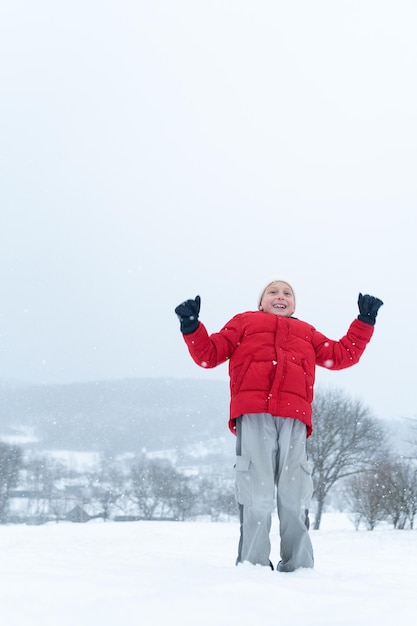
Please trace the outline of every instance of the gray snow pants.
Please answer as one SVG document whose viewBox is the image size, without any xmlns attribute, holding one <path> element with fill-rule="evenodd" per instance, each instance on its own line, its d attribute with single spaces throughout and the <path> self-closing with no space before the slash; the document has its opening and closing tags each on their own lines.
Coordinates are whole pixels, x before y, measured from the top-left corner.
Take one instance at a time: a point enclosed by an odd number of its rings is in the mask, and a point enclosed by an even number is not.
<svg viewBox="0 0 417 626">
<path fill-rule="evenodd" d="M 280 571 L 292 571 L 300 567 L 313 568 L 313 547 L 308 532 L 308 511 L 313 489 L 311 473 L 311 463 L 307 460 L 306 445 L 306 427 L 301 421 L 290 418 L 281 418 L 265 414 L 245 414 L 236 420 L 237 435 L 236 450 L 236 494 L 240 516 L 240 538 L 236 563 L 248 561 L 254 564 L 271 565 L 270 558 L 271 545 L 270 540 L 271 517 L 276 501 L 280 532 Z"/>
</svg>

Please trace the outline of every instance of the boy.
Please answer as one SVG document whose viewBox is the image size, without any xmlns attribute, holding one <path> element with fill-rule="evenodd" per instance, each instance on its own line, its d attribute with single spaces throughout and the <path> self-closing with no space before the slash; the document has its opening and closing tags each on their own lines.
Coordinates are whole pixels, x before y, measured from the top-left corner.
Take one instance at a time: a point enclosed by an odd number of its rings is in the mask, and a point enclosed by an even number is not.
<svg viewBox="0 0 417 626">
<path fill-rule="evenodd" d="M 240 516 L 240 538 L 236 564 L 246 561 L 274 568 L 270 560 L 270 541 L 271 515 L 275 505 L 275 492 L 280 528 L 280 560 L 277 566 L 278 571 L 289 572 L 301 567 L 312 568 L 314 563 L 312 546 L 308 531 L 308 510 L 312 492 L 311 466 L 306 453 L 306 438 L 312 434 L 312 404 L 316 365 L 335 370 L 347 368 L 358 362 L 372 336 L 378 310 L 384 302 L 372 296 L 359 294 L 358 302 L 359 314 L 340 341 L 328 339 L 309 324 L 293 317 L 295 306 L 294 290 L 286 281 L 276 280 L 266 286 L 260 297 L 258 310 L 237 314 L 217 333 L 209 335 L 204 325 L 199 321 L 200 297 L 181 303 L 176 309 L 184 339 L 193 360 L 201 367 L 212 368 L 229 360 L 230 406 L 229 428 L 236 436 L 236 490 Z"/>
</svg>

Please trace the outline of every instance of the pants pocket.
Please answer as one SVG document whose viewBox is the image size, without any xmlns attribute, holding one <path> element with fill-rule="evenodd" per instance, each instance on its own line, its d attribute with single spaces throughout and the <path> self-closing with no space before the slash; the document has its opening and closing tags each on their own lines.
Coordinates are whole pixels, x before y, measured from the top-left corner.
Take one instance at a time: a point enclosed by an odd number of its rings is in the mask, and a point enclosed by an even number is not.
<svg viewBox="0 0 417 626">
<path fill-rule="evenodd" d="M 252 503 L 251 484 L 249 472 L 250 462 L 250 457 L 244 456 L 236 456 L 235 471 L 236 469 L 236 497 L 238 504 L 244 505 L 248 505 Z"/>
</svg>

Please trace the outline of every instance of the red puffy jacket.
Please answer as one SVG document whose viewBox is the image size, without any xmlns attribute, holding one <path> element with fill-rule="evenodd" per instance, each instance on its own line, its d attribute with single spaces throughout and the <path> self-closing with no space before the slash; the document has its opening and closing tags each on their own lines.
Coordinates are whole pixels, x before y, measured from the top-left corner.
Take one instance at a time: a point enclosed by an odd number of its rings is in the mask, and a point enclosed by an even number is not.
<svg viewBox="0 0 417 626">
<path fill-rule="evenodd" d="M 202 322 L 194 333 L 183 335 L 193 360 L 201 367 L 213 368 L 229 359 L 230 393 L 230 411 L 229 428 L 235 434 L 235 419 L 245 413 L 268 413 L 275 416 L 297 418 L 307 425 L 307 437 L 312 434 L 312 404 L 316 365 L 335 370 L 347 368 L 357 363 L 372 336 L 374 327 L 356 319 L 352 322 L 346 335 L 338 341 L 330 340 L 309 324 L 294 318 L 288 318 L 259 311 L 237 314 L 217 333 L 209 335 Z"/>
</svg>

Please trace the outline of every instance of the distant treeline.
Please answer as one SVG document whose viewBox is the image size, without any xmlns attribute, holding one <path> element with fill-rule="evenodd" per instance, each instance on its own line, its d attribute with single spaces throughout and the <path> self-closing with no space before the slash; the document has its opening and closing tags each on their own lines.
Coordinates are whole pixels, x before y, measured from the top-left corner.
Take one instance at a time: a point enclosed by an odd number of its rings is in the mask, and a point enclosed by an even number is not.
<svg viewBox="0 0 417 626">
<path fill-rule="evenodd" d="M 204 438 L 200 432 L 193 445 L 186 436 L 177 446 L 168 438 L 170 445 L 156 453 L 142 447 L 141 451 L 117 453 L 108 448 L 99 453 L 95 462 L 85 467 L 70 467 L 58 461 L 51 452 L 2 442 L 0 446 L 0 523 L 40 523 L 63 520 L 84 521 L 98 517 L 107 520 L 144 519 L 162 519 L 183 520 L 209 516 L 213 520 L 228 519 L 237 513 L 234 497 L 233 455 L 230 446 L 234 438 L 230 435 L 227 446 L 221 438 Z M 308 442 L 308 450 L 312 463 L 312 474 L 315 488 L 312 510 L 313 528 L 318 531 L 325 508 L 331 503 L 349 512 L 355 525 L 364 524 L 370 531 L 381 522 L 389 522 L 396 528 L 413 528 L 417 509 L 417 436 L 413 426 L 408 432 L 408 455 L 398 454 L 386 425 L 372 415 L 368 408 L 339 390 L 317 392 L 314 404 L 314 431 Z"/>
</svg>

